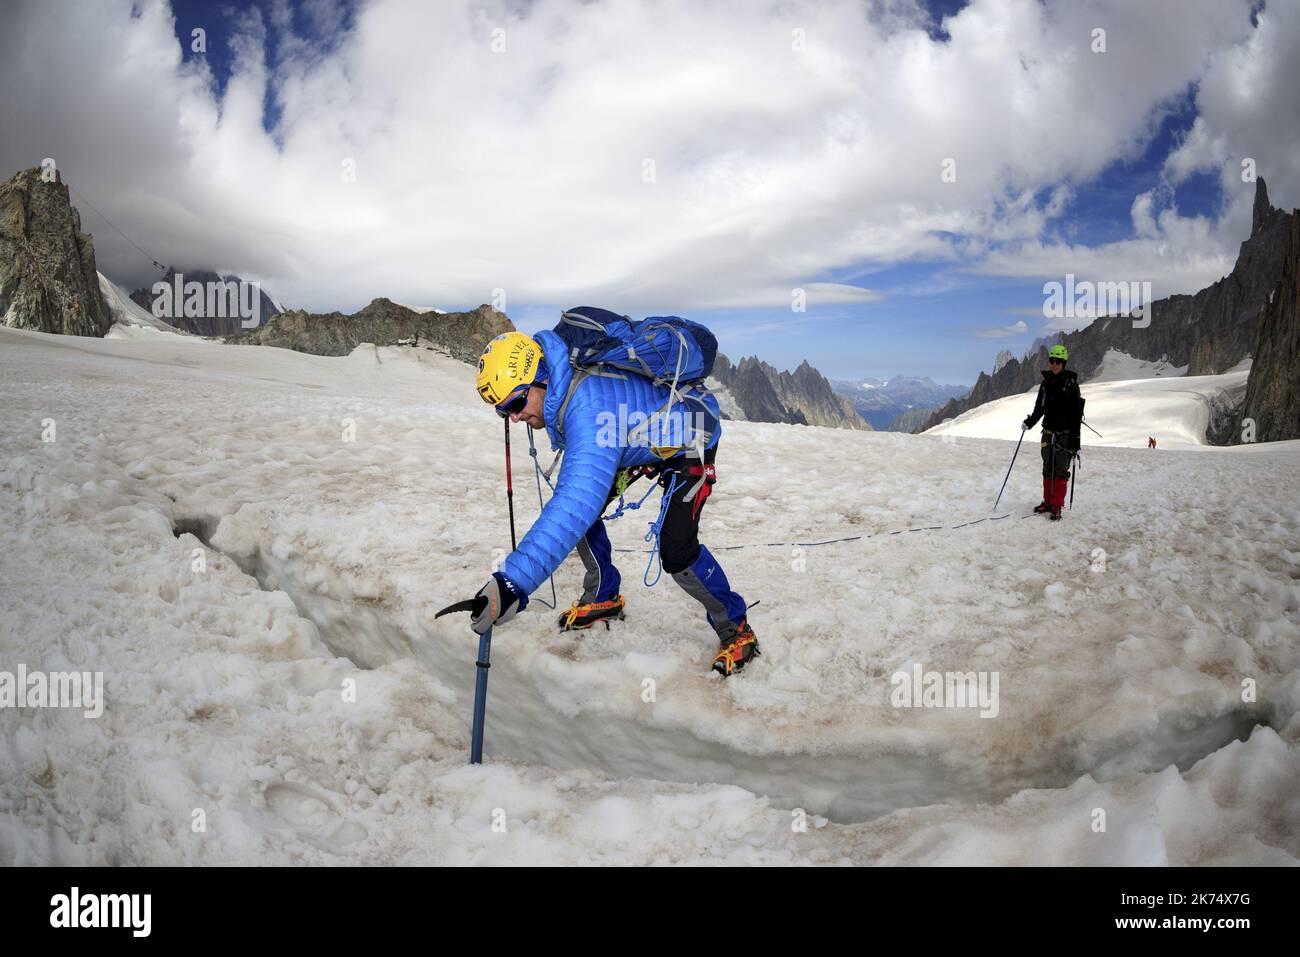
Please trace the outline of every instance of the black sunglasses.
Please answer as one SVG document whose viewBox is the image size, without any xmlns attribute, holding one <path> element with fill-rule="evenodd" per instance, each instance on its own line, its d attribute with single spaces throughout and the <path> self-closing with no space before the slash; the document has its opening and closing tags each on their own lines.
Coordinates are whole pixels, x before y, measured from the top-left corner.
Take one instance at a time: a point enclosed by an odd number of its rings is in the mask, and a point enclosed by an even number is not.
<svg viewBox="0 0 1300 957">
<path fill-rule="evenodd" d="M 503 418 L 507 418 L 512 415 L 522 411 L 525 407 L 527 403 L 528 393 L 528 387 L 524 389 L 501 405 L 495 406 L 498 415 Z"/>
<path fill-rule="evenodd" d="M 1057 358 L 1049 358 L 1049 364 L 1060 364 L 1064 365 L 1065 361 L 1061 359 Z"/>
</svg>

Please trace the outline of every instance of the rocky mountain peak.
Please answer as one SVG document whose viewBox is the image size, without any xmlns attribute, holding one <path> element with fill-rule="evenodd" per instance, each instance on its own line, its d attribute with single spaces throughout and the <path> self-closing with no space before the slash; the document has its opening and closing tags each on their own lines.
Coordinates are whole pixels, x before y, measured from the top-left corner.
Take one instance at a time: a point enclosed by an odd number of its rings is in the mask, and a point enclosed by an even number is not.
<svg viewBox="0 0 1300 957">
<path fill-rule="evenodd" d="M 743 357 L 735 366 L 720 352 L 715 361 L 712 378 L 726 391 L 739 416 L 751 421 L 814 425 L 865 430 L 873 428 L 853 408 L 849 401 L 835 393 L 830 382 L 805 358 L 793 372 L 780 371 L 755 356 Z"/>
<path fill-rule="evenodd" d="M 497 335 L 515 329 L 506 315 L 485 304 L 466 312 L 418 312 L 380 296 L 350 316 L 336 311 L 328 314 L 310 314 L 303 310 L 292 310 L 273 317 L 261 328 L 244 335 L 232 336 L 227 341 L 244 344 L 276 346 L 319 355 L 345 356 L 363 342 L 384 346 L 421 341 L 437 345 L 453 357 L 475 365 L 487 341 Z"/>
<path fill-rule="evenodd" d="M 1254 238 L 1264 226 L 1273 210 L 1268 198 L 1266 183 L 1263 177 L 1257 177 L 1256 182 L 1256 187 L 1252 215 L 1252 227 L 1250 237 Z"/>
<path fill-rule="evenodd" d="M 1219 440 L 1234 443 L 1245 441 L 1278 441 L 1300 437 L 1300 210 L 1293 210 L 1289 218 L 1287 234 L 1287 251 L 1279 281 L 1270 294 L 1259 323 L 1253 359 L 1240 415 L 1231 422 L 1229 434 L 1218 436 Z"/>
<path fill-rule="evenodd" d="M 0 313 L 6 326 L 52 333 L 102 337 L 112 325 L 112 316 L 101 295 L 92 237 L 82 232 L 79 213 L 70 203 L 69 190 L 56 172 L 52 177 L 43 177 L 41 168 L 28 168 L 0 183 Z"/>
<path fill-rule="evenodd" d="M 220 336 L 237 335 L 247 331 L 243 322 L 253 322 L 252 307 L 256 301 L 256 325 L 261 325 L 281 312 L 267 293 L 259 287 L 241 289 L 238 295 L 238 308 L 232 308 L 229 295 L 213 296 L 211 300 L 205 295 L 190 297 L 191 283 L 198 283 L 206 290 L 210 284 L 234 284 L 237 289 L 245 282 L 240 276 L 201 268 L 180 268 L 170 265 L 159 281 L 167 287 L 166 292 L 155 292 L 156 283 L 134 290 L 130 295 L 131 300 L 151 314 L 177 329 L 203 336 Z M 164 293 L 167 297 L 166 305 L 155 311 L 155 300 Z M 247 305 L 249 315 L 240 314 Z"/>
<path fill-rule="evenodd" d="M 906 431 L 922 423 L 934 409 L 951 399 L 966 394 L 966 387 L 936 384 L 932 378 L 896 374 L 885 380 L 835 380 L 830 383 L 837 394 L 849 401 L 857 413 L 877 430 Z"/>
</svg>

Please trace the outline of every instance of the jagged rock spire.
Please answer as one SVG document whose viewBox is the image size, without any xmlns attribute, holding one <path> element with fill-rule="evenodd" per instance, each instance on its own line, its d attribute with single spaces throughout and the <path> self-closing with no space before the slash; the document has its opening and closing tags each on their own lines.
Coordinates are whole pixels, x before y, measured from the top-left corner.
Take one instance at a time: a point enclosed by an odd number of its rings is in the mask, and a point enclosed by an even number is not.
<svg viewBox="0 0 1300 957">
<path fill-rule="evenodd" d="M 92 237 L 82 232 L 79 214 L 70 203 L 68 188 L 59 177 L 43 178 L 41 169 L 35 167 L 20 171 L 0 185 L 0 324 L 41 332 L 102 337 L 111 327 L 113 318 L 100 292 Z"/>
<path fill-rule="evenodd" d="M 1253 206 L 1251 238 L 1255 237 L 1268 219 L 1272 209 L 1268 196 L 1266 184 L 1263 177 L 1257 177 L 1256 182 L 1256 188 Z"/>
</svg>

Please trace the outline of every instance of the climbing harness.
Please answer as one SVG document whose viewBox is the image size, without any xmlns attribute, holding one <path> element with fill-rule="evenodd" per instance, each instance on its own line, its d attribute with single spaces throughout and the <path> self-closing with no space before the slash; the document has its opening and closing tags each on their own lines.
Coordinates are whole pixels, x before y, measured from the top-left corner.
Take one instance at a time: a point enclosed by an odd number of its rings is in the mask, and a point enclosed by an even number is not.
<svg viewBox="0 0 1300 957">
<path fill-rule="evenodd" d="M 689 475 L 700 477 L 683 500 L 692 502 L 692 520 L 696 519 L 702 506 L 711 493 L 712 486 L 716 481 L 716 466 L 711 463 L 702 463 L 691 467 L 687 470 Z"/>
<path fill-rule="evenodd" d="M 643 583 L 648 587 L 653 587 L 661 577 L 663 569 L 661 564 L 653 582 L 649 580 L 650 570 L 660 550 L 660 534 L 673 495 L 678 488 L 686 483 L 678 483 L 677 471 L 673 470 L 670 476 L 670 481 L 662 498 L 660 512 L 658 518 L 650 524 L 650 529 L 643 539 L 648 542 L 653 540 L 653 545 L 650 551 L 645 572 L 643 576 Z"/>
</svg>

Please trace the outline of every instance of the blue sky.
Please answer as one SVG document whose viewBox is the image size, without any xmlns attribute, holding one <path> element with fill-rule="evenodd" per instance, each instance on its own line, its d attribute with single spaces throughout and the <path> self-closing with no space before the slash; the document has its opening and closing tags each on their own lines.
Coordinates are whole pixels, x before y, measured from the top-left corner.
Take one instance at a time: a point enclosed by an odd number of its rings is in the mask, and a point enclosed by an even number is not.
<svg viewBox="0 0 1300 957">
<path fill-rule="evenodd" d="M 1002 348 L 1018 354 L 1053 326 L 1041 316 L 1044 282 L 1065 278 L 1151 281 L 1155 295 L 1195 291 L 1228 272 L 1249 227 L 1253 185 L 1240 175 L 1245 158 L 1267 177 L 1275 206 L 1300 203 L 1300 124 L 1282 120 L 1300 114 L 1300 5 L 1230 0 L 1044 0 L 833 0 L 765 5 L 742 1 L 628 0 L 618 3 L 373 0 L 106 1 L 91 5 L 21 4 L 12 19 L 41 21 L 0 65 L 8 95 L 0 162 L 13 169 L 56 155 L 71 183 L 141 247 L 163 261 L 256 277 L 282 303 L 315 311 L 355 311 L 377 296 L 448 309 L 472 308 L 504 288 L 508 315 L 526 332 L 553 325 L 561 308 L 589 303 L 636 315 L 678 313 L 709 323 L 731 357 L 754 354 L 783 369 L 806 358 L 832 378 L 928 375 L 941 382 L 970 384 Z M 89 209 L 82 211 L 103 271 L 128 288 L 151 281 L 152 267 Z M 791 312 L 791 290 L 807 290 L 807 312 Z M 193 28 L 206 30 L 207 50 L 191 51 Z M 949 183 L 939 173 L 950 159 L 958 175 Z"/>
<path fill-rule="evenodd" d="M 266 15 L 268 4 L 260 0 L 171 0 L 170 4 L 175 20 L 174 30 L 184 59 L 191 64 L 202 63 L 210 70 L 214 88 L 219 95 L 224 94 L 236 65 L 232 42 L 241 19 L 251 13 Z M 306 42 L 312 52 L 319 56 L 328 55 L 355 26 L 356 4 L 348 0 L 336 3 L 314 4 L 297 1 L 282 4 L 295 35 Z M 268 86 L 263 97 L 262 128 L 272 135 L 281 118 L 281 110 L 272 87 Z M 264 41 L 267 60 L 274 63 L 281 57 L 281 36 L 276 30 L 267 30 Z M 194 51 L 196 28 L 205 30 L 204 51 Z"/>
</svg>

